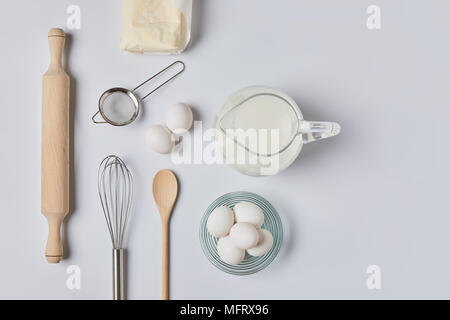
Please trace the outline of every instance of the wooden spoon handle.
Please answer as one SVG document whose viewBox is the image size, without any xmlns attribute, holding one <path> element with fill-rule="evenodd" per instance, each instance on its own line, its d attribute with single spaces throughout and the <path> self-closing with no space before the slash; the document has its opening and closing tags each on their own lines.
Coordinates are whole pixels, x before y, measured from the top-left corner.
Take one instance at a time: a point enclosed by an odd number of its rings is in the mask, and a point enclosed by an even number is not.
<svg viewBox="0 0 450 320">
<path fill-rule="evenodd" d="M 169 300 L 169 221 L 163 221 L 162 224 L 162 300 Z"/>
</svg>

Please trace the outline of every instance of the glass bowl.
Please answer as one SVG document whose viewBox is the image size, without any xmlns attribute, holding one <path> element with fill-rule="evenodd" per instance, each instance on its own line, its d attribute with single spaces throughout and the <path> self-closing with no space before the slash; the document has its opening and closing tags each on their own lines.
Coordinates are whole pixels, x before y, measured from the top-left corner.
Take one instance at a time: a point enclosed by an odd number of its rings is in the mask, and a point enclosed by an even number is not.
<svg viewBox="0 0 450 320">
<path fill-rule="evenodd" d="M 281 247 L 283 238 L 283 230 L 281 220 L 278 214 L 272 205 L 266 200 L 260 196 L 249 192 L 233 192 L 224 195 L 215 200 L 207 209 L 200 223 L 200 242 L 204 253 L 210 262 L 219 269 L 227 273 L 235 275 L 248 275 L 260 271 L 269 265 L 276 257 Z M 206 229 L 207 220 L 212 211 L 219 206 L 227 206 L 232 208 L 241 201 L 247 201 L 258 205 L 263 211 L 265 219 L 261 228 L 269 231 L 273 234 L 274 242 L 270 251 L 264 255 L 259 257 L 254 257 L 247 254 L 241 264 L 237 265 L 231 265 L 224 262 L 220 259 L 217 250 L 217 246 L 218 238 L 211 236 Z"/>
</svg>

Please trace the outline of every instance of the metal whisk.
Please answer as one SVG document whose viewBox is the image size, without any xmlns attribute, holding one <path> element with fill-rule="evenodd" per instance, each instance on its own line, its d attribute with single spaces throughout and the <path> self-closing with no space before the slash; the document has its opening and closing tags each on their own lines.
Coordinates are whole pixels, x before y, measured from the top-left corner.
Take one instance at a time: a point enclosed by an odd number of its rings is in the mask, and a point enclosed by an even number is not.
<svg viewBox="0 0 450 320">
<path fill-rule="evenodd" d="M 123 247 L 124 237 L 131 210 L 133 194 L 133 182 L 132 175 L 123 161 L 118 156 L 110 155 L 101 162 L 98 173 L 98 190 L 108 229 L 111 237 L 113 248 L 113 294 L 114 300 L 125 300 L 124 287 L 124 277 L 123 273 L 124 261 L 124 251 Z"/>
</svg>

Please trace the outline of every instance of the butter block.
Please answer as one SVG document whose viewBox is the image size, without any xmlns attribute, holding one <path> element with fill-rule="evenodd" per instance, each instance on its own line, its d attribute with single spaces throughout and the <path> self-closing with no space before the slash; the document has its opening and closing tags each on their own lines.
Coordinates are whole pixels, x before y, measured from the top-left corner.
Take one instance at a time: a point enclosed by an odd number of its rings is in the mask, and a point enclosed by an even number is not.
<svg viewBox="0 0 450 320">
<path fill-rule="evenodd" d="M 184 15 L 172 0 L 124 0 L 122 28 L 122 35 L 120 45 L 120 49 L 138 53 L 152 52 L 155 53 L 173 53 L 182 51 L 186 45 L 186 19 Z"/>
</svg>

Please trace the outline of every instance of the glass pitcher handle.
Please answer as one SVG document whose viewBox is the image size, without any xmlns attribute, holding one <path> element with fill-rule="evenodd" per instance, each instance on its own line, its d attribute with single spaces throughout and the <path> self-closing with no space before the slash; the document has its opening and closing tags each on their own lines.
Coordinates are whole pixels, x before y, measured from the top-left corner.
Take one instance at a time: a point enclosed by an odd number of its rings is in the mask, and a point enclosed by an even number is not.
<svg viewBox="0 0 450 320">
<path fill-rule="evenodd" d="M 301 120 L 298 133 L 302 135 L 304 145 L 305 144 L 316 141 L 335 136 L 339 134 L 341 130 L 340 124 L 333 122 L 327 122 L 309 121 Z"/>
</svg>

